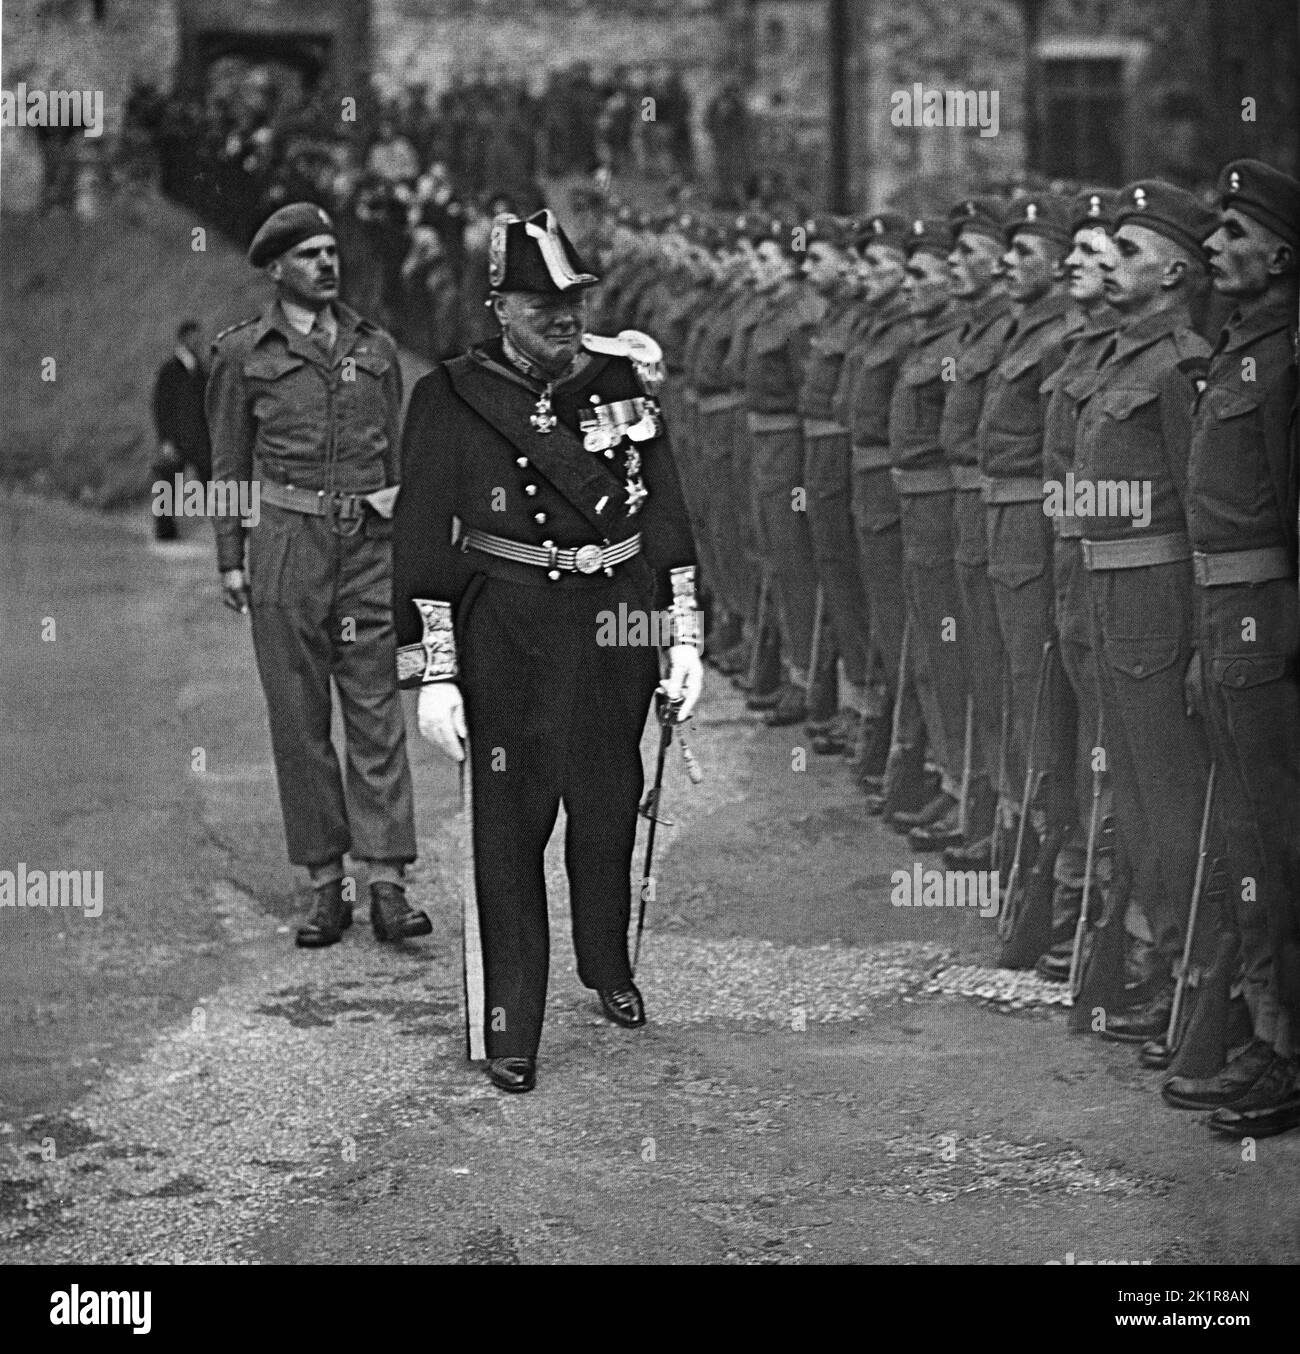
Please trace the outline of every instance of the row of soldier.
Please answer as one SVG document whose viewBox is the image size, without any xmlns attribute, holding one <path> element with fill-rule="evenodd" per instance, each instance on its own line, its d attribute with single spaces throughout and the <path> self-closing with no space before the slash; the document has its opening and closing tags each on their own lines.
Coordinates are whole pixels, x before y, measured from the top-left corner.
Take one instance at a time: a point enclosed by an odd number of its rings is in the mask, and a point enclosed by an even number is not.
<svg viewBox="0 0 1300 1354">
<path fill-rule="evenodd" d="M 818 753 L 843 754 L 871 809 L 953 870 L 999 871 L 1001 962 L 1071 984 L 1073 1026 L 1138 1046 L 1143 1065 L 1168 1070 L 1161 1093 L 1172 1107 L 1209 1110 L 1216 1132 L 1260 1137 L 1300 1125 L 1294 1034 L 1300 1026 L 1300 691 L 1297 682 L 1296 294 L 1300 183 L 1249 159 L 1224 168 L 1215 206 L 1160 180 L 1074 194 L 962 199 L 943 220 L 879 213 L 865 222 L 682 218 L 661 229 L 617 228 L 596 328 L 648 330 L 664 345 L 668 375 L 663 398 L 711 603 L 708 654 L 771 726 L 806 724 Z"/>
</svg>

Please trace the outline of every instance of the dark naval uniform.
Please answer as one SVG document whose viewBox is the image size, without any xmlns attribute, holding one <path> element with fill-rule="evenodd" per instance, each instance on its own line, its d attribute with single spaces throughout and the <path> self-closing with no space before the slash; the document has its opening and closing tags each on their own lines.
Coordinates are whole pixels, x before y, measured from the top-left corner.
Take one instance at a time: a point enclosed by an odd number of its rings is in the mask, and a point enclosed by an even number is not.
<svg viewBox="0 0 1300 1354">
<path fill-rule="evenodd" d="M 584 362 L 551 392 L 554 427 L 542 432 L 534 420 L 543 386 L 511 365 L 498 338 L 438 367 L 414 386 L 403 439 L 403 485 L 395 517 L 394 609 L 403 656 L 420 657 L 421 621 L 416 599 L 451 605 L 471 747 L 474 867 L 481 954 L 467 953 L 467 982 L 483 981 L 481 1025 L 471 989 L 471 1057 L 535 1056 L 540 1041 L 547 983 L 549 946 L 543 852 L 562 802 L 567 814 L 566 853 L 579 977 L 591 989 L 617 988 L 631 982 L 627 950 L 632 856 L 643 776 L 639 745 L 659 671 L 655 646 L 600 640 L 619 616 L 644 616 L 665 603 L 666 571 L 694 564 L 695 554 L 671 448 L 661 426 L 651 438 L 597 451 L 585 450 L 582 427 L 596 408 L 645 398 L 645 387 L 619 341 L 586 337 Z M 484 552 L 473 544 L 477 533 L 553 552 L 569 566 L 549 569 Z M 609 551 L 622 562 L 601 566 Z M 405 685 L 419 682 L 418 664 Z"/>
<path fill-rule="evenodd" d="M 260 316 L 226 331 L 215 339 L 207 399 L 215 479 L 261 483 L 260 521 L 247 534 L 252 637 L 267 708 L 290 861 L 312 868 L 351 852 L 359 858 L 405 863 L 416 859 L 412 793 L 402 710 L 393 675 L 396 648 L 391 607 L 391 524 L 364 497 L 395 484 L 401 381 L 394 342 L 384 331 L 341 304 L 332 349 L 293 328 L 277 302 Z M 244 528 L 238 518 L 215 519 L 219 570 L 244 567 Z M 346 789 L 330 737 L 332 680 L 339 694 L 346 737 Z"/>
</svg>

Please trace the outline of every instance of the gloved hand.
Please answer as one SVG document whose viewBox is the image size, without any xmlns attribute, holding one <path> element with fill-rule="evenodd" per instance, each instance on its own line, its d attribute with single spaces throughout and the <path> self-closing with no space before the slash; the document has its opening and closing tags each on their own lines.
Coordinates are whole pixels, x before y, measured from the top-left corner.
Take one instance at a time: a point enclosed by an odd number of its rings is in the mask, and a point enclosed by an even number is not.
<svg viewBox="0 0 1300 1354">
<path fill-rule="evenodd" d="M 700 654 L 693 645 L 674 645 L 669 650 L 669 674 L 660 687 L 670 701 L 682 696 L 682 703 L 677 715 L 677 722 L 682 722 L 690 717 L 702 691 L 703 671 Z"/>
<path fill-rule="evenodd" d="M 224 605 L 242 614 L 249 613 L 251 599 L 246 577 L 242 569 L 224 570 L 221 576 L 222 598 Z"/>
<path fill-rule="evenodd" d="M 1195 716 L 1204 717 L 1204 696 L 1202 662 L 1200 653 L 1197 649 L 1192 655 L 1184 676 L 1184 690 L 1186 705 L 1186 712 L 1189 718 Z"/>
<path fill-rule="evenodd" d="M 438 681 L 421 686 L 418 701 L 418 725 L 421 735 L 458 763 L 464 759 L 467 736 L 463 700 L 458 686 L 453 681 Z"/>
</svg>

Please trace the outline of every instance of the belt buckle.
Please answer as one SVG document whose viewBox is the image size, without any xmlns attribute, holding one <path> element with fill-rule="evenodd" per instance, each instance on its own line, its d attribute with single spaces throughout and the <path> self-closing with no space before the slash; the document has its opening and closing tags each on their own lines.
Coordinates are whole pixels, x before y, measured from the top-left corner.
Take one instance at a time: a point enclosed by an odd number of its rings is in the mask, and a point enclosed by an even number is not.
<svg viewBox="0 0 1300 1354">
<path fill-rule="evenodd" d="M 577 549 L 574 560 L 576 570 L 584 574 L 592 574 L 598 571 L 602 566 L 604 555 L 602 547 L 592 544 L 588 544 Z"/>
</svg>

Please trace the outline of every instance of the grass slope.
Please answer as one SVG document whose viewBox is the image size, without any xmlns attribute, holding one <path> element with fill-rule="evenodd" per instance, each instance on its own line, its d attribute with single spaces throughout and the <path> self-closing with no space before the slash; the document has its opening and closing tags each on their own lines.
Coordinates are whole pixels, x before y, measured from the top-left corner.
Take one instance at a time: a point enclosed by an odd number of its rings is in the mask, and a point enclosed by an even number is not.
<svg viewBox="0 0 1300 1354">
<path fill-rule="evenodd" d="M 145 497 L 156 445 L 149 400 L 156 368 L 172 349 L 177 322 L 192 315 L 205 326 L 205 342 L 221 329 L 260 310 L 266 294 L 266 282 L 250 269 L 239 251 L 209 230 L 204 251 L 192 249 L 193 219 L 170 204 L 151 197 L 113 203 L 98 221 L 78 222 L 61 213 L 45 217 L 6 215 L 0 218 L 0 458 L 0 486 L 19 485 L 105 507 Z M 43 362 L 53 357 L 53 380 L 43 379 Z"/>
</svg>

